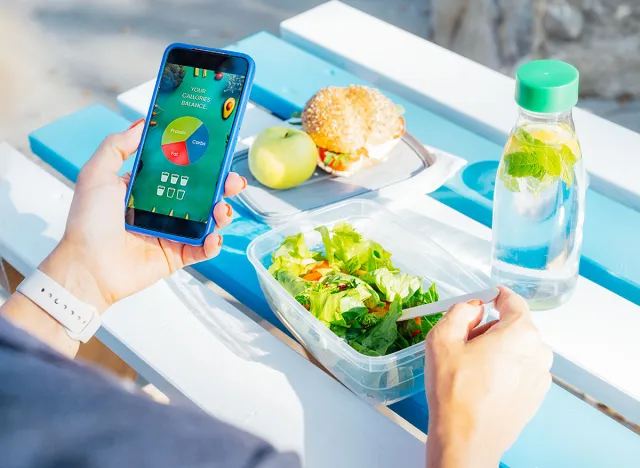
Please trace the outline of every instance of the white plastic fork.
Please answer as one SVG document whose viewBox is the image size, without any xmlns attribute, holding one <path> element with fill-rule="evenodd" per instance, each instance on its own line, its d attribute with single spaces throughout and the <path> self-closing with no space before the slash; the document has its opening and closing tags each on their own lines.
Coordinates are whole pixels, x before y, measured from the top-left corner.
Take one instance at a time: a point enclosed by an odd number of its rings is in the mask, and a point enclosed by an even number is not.
<svg viewBox="0 0 640 468">
<path fill-rule="evenodd" d="M 496 299 L 499 294 L 498 288 L 495 287 L 447 299 L 440 300 L 434 303 L 426 304 L 410 308 L 404 310 L 402 314 L 396 321 L 404 321 L 415 318 L 434 315 L 440 313 L 445 312 L 452 306 L 459 303 L 467 302 L 473 300 L 479 300 L 484 304 L 492 302 Z"/>
</svg>

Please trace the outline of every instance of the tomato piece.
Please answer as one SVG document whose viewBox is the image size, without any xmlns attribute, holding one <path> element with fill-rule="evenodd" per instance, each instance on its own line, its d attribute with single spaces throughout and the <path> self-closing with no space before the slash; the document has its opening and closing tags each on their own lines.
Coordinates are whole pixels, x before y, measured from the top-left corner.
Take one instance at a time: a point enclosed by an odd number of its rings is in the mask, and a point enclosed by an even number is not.
<svg viewBox="0 0 640 468">
<path fill-rule="evenodd" d="M 420 325 L 421 323 L 421 317 L 417 317 L 414 319 L 416 323 Z"/>
<path fill-rule="evenodd" d="M 319 159 L 324 162 L 324 161 L 326 157 L 326 149 L 322 148 L 318 148 L 319 155 Z"/>
<path fill-rule="evenodd" d="M 341 172 L 346 171 L 346 167 L 342 162 L 338 161 L 330 167 L 335 170 Z"/>
<path fill-rule="evenodd" d="M 421 330 L 415 330 L 412 332 L 412 336 L 414 337 L 420 334 L 421 332 Z"/>
</svg>

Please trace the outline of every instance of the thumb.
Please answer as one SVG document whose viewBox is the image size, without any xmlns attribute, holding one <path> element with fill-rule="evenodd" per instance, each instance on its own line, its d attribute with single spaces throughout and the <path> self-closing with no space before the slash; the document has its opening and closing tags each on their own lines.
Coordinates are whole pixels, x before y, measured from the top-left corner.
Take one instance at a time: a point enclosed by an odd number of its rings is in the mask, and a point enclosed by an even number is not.
<svg viewBox="0 0 640 468">
<path fill-rule="evenodd" d="M 132 125 L 127 131 L 113 134 L 107 136 L 87 163 L 83 169 L 83 172 L 87 171 L 93 176 L 116 175 L 120 169 L 124 161 L 130 156 L 136 152 L 140 143 L 144 126 L 144 120 L 140 120 Z"/>
<path fill-rule="evenodd" d="M 512 322 L 524 317 L 530 316 L 530 311 L 526 302 L 522 297 L 505 287 L 500 286 L 499 289 L 500 293 L 496 299 L 494 304 L 496 309 L 500 312 L 500 322 Z"/>
<path fill-rule="evenodd" d="M 464 342 L 468 340 L 469 334 L 474 328 L 478 326 L 481 321 L 484 314 L 484 308 L 479 301 L 470 301 L 470 303 L 462 303 L 452 306 L 440 322 L 436 325 L 438 332 L 443 338 L 451 341 Z"/>
</svg>

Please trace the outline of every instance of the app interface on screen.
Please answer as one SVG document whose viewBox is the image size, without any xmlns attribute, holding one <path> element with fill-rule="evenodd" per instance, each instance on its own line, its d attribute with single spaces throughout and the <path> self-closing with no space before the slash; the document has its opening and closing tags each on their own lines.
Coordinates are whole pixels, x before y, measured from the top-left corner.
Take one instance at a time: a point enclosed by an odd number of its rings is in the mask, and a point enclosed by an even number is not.
<svg viewBox="0 0 640 468">
<path fill-rule="evenodd" d="M 146 138 L 128 206 L 137 209 L 205 223 L 209 217 L 211 206 L 239 100 L 244 83 L 244 76 L 167 63 L 163 71 Z"/>
</svg>

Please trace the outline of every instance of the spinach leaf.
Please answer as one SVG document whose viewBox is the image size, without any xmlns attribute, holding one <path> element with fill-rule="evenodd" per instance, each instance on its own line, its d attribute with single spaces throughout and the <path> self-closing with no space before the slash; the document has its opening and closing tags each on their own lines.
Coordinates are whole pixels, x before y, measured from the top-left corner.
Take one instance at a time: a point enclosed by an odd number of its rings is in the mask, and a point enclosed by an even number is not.
<svg viewBox="0 0 640 468">
<path fill-rule="evenodd" d="M 351 341 L 350 344 L 355 350 L 362 354 L 374 357 L 385 355 L 378 352 L 368 348 L 362 345 L 357 341 Z"/>
<path fill-rule="evenodd" d="M 425 292 L 422 291 L 422 287 L 412 296 L 406 302 L 406 307 L 415 307 L 415 306 L 437 302 L 439 298 L 436 287 L 436 283 L 432 283 L 428 290 Z"/>
<path fill-rule="evenodd" d="M 374 326 L 364 335 L 356 341 L 360 346 L 380 355 L 384 355 L 390 347 L 396 340 L 398 336 L 398 329 L 396 320 L 400 317 L 402 310 L 401 300 L 398 295 L 391 305 L 388 313 L 383 317 L 381 321 Z"/>
</svg>

